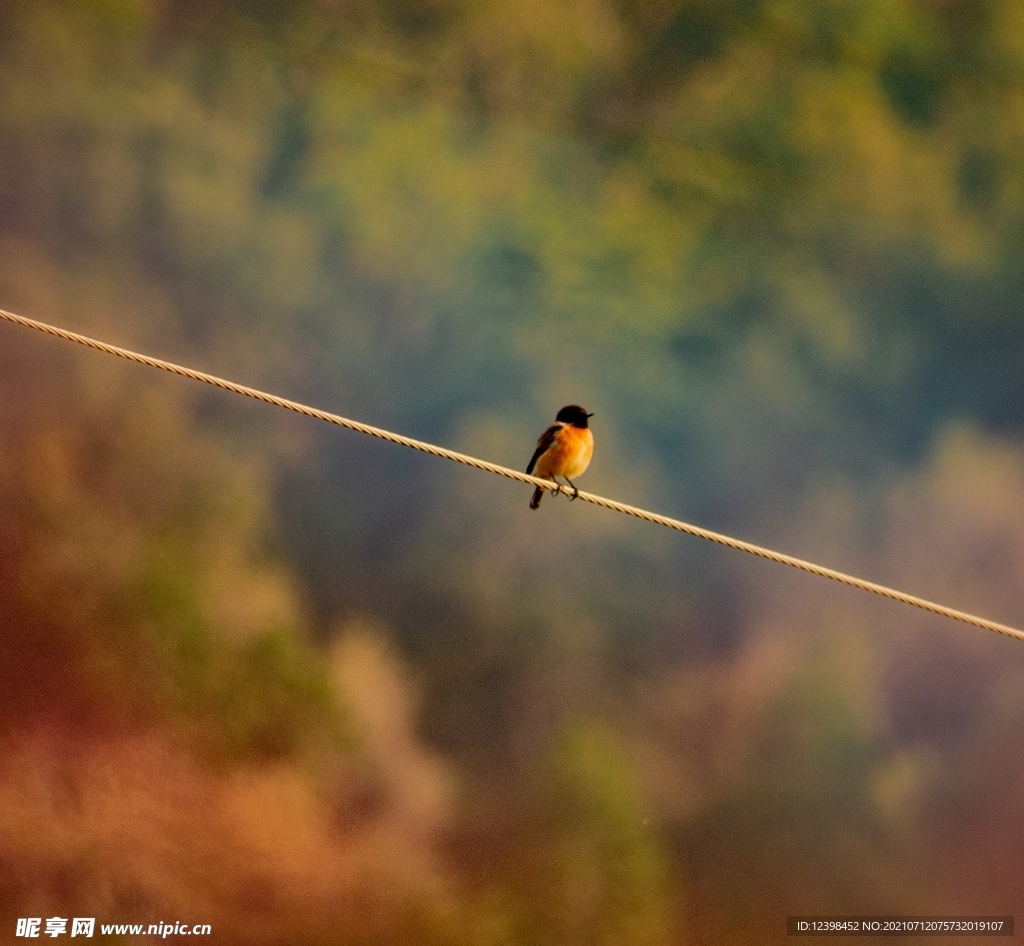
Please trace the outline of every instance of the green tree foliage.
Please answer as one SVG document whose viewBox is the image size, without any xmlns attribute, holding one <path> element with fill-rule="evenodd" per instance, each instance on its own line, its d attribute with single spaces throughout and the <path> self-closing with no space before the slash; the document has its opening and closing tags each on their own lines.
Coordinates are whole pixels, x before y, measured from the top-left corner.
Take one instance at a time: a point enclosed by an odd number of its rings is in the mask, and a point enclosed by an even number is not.
<svg viewBox="0 0 1024 946">
<path fill-rule="evenodd" d="M 592 722 L 567 726 L 557 744 L 551 766 L 547 811 L 553 820 L 553 846 L 547 857 L 547 870 L 541 872 L 541 882 L 547 886 L 547 905 L 532 922 L 539 928 L 536 942 L 547 942 L 553 937 L 564 943 L 619 943 L 658 944 L 672 941 L 670 875 L 667 862 L 644 806 L 634 767 L 624 749 L 604 727 Z"/>
</svg>

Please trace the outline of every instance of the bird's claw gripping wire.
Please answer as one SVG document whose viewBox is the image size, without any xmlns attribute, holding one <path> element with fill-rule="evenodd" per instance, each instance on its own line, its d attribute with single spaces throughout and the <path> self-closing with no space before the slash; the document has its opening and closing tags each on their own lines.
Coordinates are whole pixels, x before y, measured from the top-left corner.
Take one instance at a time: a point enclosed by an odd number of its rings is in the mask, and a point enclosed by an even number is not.
<svg viewBox="0 0 1024 946">
<path fill-rule="evenodd" d="M 554 485 L 551 490 L 554 495 L 569 495 L 569 502 L 576 500 L 579 496 L 579 489 L 569 480 L 567 480 L 568 484 L 572 489 L 573 491 L 570 496 L 566 487 L 558 481 L 554 481 Z"/>
</svg>

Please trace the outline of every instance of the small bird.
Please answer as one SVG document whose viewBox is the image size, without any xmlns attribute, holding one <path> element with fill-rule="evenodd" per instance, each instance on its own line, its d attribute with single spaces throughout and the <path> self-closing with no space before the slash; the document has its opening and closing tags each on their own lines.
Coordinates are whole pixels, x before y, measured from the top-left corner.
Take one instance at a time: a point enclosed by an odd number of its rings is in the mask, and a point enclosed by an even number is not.
<svg viewBox="0 0 1024 946">
<path fill-rule="evenodd" d="M 525 473 L 554 481 L 559 491 L 562 487 L 557 482 L 557 477 L 564 478 L 575 491 L 573 499 L 578 495 L 578 490 L 571 479 L 580 475 L 588 468 L 593 452 L 593 436 L 588 426 L 588 419 L 593 415 L 577 405 L 568 405 L 558 412 L 555 423 L 543 433 Z M 537 486 L 530 503 L 531 510 L 539 508 L 545 488 Z"/>
</svg>

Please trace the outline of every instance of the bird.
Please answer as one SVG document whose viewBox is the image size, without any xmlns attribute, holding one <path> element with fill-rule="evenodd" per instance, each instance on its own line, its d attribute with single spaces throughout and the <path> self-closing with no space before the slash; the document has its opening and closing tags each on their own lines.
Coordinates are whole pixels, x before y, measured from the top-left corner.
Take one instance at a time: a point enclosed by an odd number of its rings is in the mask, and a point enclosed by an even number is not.
<svg viewBox="0 0 1024 946">
<path fill-rule="evenodd" d="M 560 492 L 561 487 L 556 478 L 560 477 L 566 480 L 574 491 L 573 499 L 577 498 L 579 492 L 572 479 L 579 476 L 588 468 L 593 452 L 593 435 L 588 426 L 588 419 L 594 415 L 577 405 L 567 405 L 557 413 L 555 423 L 542 434 L 525 473 L 554 481 Z M 530 509 L 538 509 L 543 497 L 544 487 L 537 486 L 530 503 Z"/>
</svg>

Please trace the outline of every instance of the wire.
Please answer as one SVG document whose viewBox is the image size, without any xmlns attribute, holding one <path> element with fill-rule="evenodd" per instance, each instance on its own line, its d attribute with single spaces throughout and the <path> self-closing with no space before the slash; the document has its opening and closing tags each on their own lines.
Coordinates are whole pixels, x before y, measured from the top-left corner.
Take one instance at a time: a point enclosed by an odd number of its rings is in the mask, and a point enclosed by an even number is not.
<svg viewBox="0 0 1024 946">
<path fill-rule="evenodd" d="M 196 370 L 122 348 L 0 309 L 0 319 L 38 331 L 140 364 L 156 368 L 342 427 L 527 484 L 559 492 L 564 490 L 546 480 L 477 458 L 340 416 Z M 660 525 L 774 562 L 782 564 L 945 617 L 1023 641 L 1024 631 L 804 560 L 675 519 L 579 490 L 576 497 L 582 501 Z"/>
</svg>

